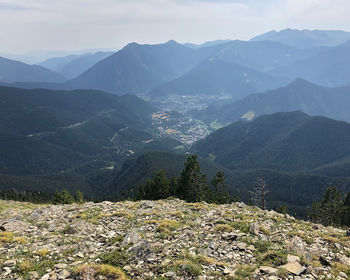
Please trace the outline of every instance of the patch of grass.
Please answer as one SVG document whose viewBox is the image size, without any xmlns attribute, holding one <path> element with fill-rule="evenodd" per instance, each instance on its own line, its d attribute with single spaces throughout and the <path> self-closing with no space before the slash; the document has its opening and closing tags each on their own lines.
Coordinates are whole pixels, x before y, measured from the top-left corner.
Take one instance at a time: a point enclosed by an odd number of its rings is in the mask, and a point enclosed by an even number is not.
<svg viewBox="0 0 350 280">
<path fill-rule="evenodd" d="M 180 227 L 180 223 L 178 221 L 172 220 L 161 220 L 163 221 L 158 221 L 158 225 L 157 232 L 169 234 L 173 231 Z"/>
<path fill-rule="evenodd" d="M 209 208 L 205 205 L 202 203 L 196 202 L 198 203 L 189 203 L 188 205 L 191 210 L 209 210 Z"/>
<path fill-rule="evenodd" d="M 7 231 L 3 232 L 0 232 L 0 242 L 5 243 L 12 243 L 14 241 L 14 237 L 13 233 L 9 232 L 5 232 Z"/>
<path fill-rule="evenodd" d="M 111 252 L 107 252 L 100 254 L 98 258 L 100 259 L 103 264 L 107 264 L 109 265 L 121 267 L 128 264 L 130 260 L 130 257 L 127 252 L 123 251 L 122 250 L 118 248 L 117 250 Z"/>
<path fill-rule="evenodd" d="M 125 211 L 118 211 L 114 212 L 110 214 L 101 214 L 100 213 L 99 218 L 108 217 L 123 217 L 129 220 L 131 220 L 135 217 L 134 216 L 131 212 Z"/>
<path fill-rule="evenodd" d="M 99 275 L 107 277 L 110 279 L 121 280 L 127 280 L 127 277 L 123 271 L 119 268 L 109 265 L 104 265 L 106 264 L 101 265 L 91 264 L 92 265 L 86 264 L 85 264 L 76 268 L 74 274 L 85 278 L 90 276 L 94 277 L 96 274 Z"/>
<path fill-rule="evenodd" d="M 15 237 L 13 233 L 5 231 L 4 232 L 0 232 L 0 244 L 3 243 L 18 243 L 23 244 L 27 243 L 27 239 L 24 237 Z"/>
<path fill-rule="evenodd" d="M 286 269 L 282 268 L 279 268 L 277 274 L 280 278 L 284 279 L 288 279 L 289 273 Z"/>
<path fill-rule="evenodd" d="M 315 242 L 313 237 L 314 236 L 310 235 L 310 231 L 308 231 L 308 235 L 305 234 L 305 232 L 296 231 L 293 231 L 286 233 L 291 237 L 297 236 L 304 240 L 308 245 L 310 245 L 314 243 Z"/>
<path fill-rule="evenodd" d="M 62 231 L 63 234 L 72 234 L 76 233 L 76 229 L 69 225 L 67 225 Z"/>
<path fill-rule="evenodd" d="M 44 207 L 46 205 L 44 204 L 35 204 L 27 202 L 18 202 L 12 201 L 0 200 L 0 214 L 4 211 L 8 209 L 15 209 L 20 211 L 27 210 L 34 210 L 40 207 Z"/>
<path fill-rule="evenodd" d="M 100 216 L 102 210 L 100 208 L 96 207 L 82 212 L 77 215 L 76 218 L 81 219 L 93 224 L 97 224 L 99 220 Z"/>
<path fill-rule="evenodd" d="M 113 245 L 113 244 L 117 244 L 121 243 L 124 238 L 125 237 L 121 235 L 117 235 L 119 236 L 116 236 L 112 238 L 108 241 L 108 244 Z"/>
<path fill-rule="evenodd" d="M 183 212 L 179 211 L 172 211 L 174 212 L 170 212 L 169 215 L 176 218 L 180 219 L 184 217 L 185 216 Z"/>
<path fill-rule="evenodd" d="M 234 228 L 227 224 L 220 224 L 216 226 L 215 229 L 216 232 L 231 232 L 235 229 Z"/>
<path fill-rule="evenodd" d="M 259 241 L 261 240 L 258 241 L 253 243 L 254 246 L 259 253 L 266 253 L 269 249 L 271 245 L 271 243 L 267 241 Z"/>
<path fill-rule="evenodd" d="M 332 265 L 332 272 L 337 276 L 339 276 L 339 273 L 342 272 L 346 273 L 349 277 L 350 275 L 350 269 L 347 265 L 339 263 L 340 262 L 333 262 Z"/>
<path fill-rule="evenodd" d="M 234 221 L 236 222 L 227 223 L 235 229 L 239 230 L 244 233 L 249 233 L 249 224 L 247 222 L 241 221 Z"/>
<path fill-rule="evenodd" d="M 237 267 L 237 270 L 234 277 L 234 280 L 245 280 L 250 279 L 248 280 L 253 280 L 253 273 L 255 269 L 255 267 L 253 266 L 244 265 L 242 266 Z"/>
<path fill-rule="evenodd" d="M 43 258 L 47 257 L 49 253 L 49 250 L 45 248 L 41 249 L 36 252 L 37 255 Z"/>
<path fill-rule="evenodd" d="M 273 266 L 280 266 L 285 264 L 286 262 L 287 264 L 287 252 L 283 250 L 278 250 L 276 251 L 269 251 L 265 253 L 258 257 L 258 261 L 260 265 Z"/>
<path fill-rule="evenodd" d="M 189 260 L 179 260 L 174 262 L 174 270 L 178 273 L 188 277 L 193 277 L 197 278 L 202 272 L 202 267 L 199 265 Z"/>
<path fill-rule="evenodd" d="M 271 233 L 269 230 L 264 227 L 261 226 L 259 229 L 260 231 L 266 235 L 270 235 Z"/>
<path fill-rule="evenodd" d="M 19 274 L 23 280 L 27 280 L 32 279 L 32 277 L 29 272 L 36 271 L 39 275 L 40 277 L 44 275 L 48 269 L 53 269 L 55 264 L 57 263 L 56 258 L 51 258 L 49 259 L 43 259 L 39 261 L 38 261 L 31 259 L 27 259 L 17 263 L 13 271 L 15 273 Z"/>
</svg>

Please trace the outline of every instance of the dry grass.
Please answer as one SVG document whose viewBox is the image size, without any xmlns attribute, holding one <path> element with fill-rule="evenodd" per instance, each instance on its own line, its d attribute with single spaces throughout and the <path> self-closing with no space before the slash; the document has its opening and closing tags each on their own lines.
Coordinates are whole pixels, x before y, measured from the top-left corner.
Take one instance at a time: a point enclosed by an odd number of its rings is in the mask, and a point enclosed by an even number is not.
<svg viewBox="0 0 350 280">
<path fill-rule="evenodd" d="M 44 258 L 48 256 L 49 252 L 49 250 L 45 248 L 41 249 L 36 252 L 37 255 Z"/>
<path fill-rule="evenodd" d="M 102 264 L 104 265 L 88 264 L 83 264 L 75 269 L 75 274 L 80 276 L 84 278 L 93 277 L 95 276 L 95 274 L 107 277 L 111 279 L 120 280 L 126 280 L 128 279 L 124 272 L 119 268 L 113 267 L 115 266 L 108 265 Z"/>
<path fill-rule="evenodd" d="M 220 224 L 216 226 L 215 229 L 216 232 L 230 232 L 234 230 L 230 225 L 224 224 Z"/>
</svg>

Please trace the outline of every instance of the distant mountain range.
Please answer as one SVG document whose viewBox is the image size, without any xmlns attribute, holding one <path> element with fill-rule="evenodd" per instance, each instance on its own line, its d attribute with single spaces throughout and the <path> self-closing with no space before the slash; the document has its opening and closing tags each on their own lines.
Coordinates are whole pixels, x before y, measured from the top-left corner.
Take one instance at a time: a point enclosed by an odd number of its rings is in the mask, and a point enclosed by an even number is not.
<svg viewBox="0 0 350 280">
<path fill-rule="evenodd" d="M 292 79 L 297 78 L 302 78 L 321 85 L 328 86 L 340 86 L 350 83 L 350 44 L 348 43 L 327 50 L 316 55 L 293 63 L 286 66 L 279 67 L 269 72 L 272 75 L 288 77 Z"/>
<path fill-rule="evenodd" d="M 39 82 L 56 83 L 60 83 L 65 80 L 62 76 L 50 70 L 40 66 L 27 64 L 17 61 L 11 60 L 0 56 L 0 83 L 6 83 L 23 82 L 28 83 Z"/>
<path fill-rule="evenodd" d="M 350 32 L 331 30 L 306 30 L 285 29 L 280 31 L 271 31 L 255 37 L 250 40 L 253 41 L 274 41 L 299 48 L 310 48 L 322 46 L 333 47 L 344 43 L 350 40 Z"/>
<path fill-rule="evenodd" d="M 79 55 L 71 55 L 63 57 L 57 57 L 51 58 L 40 63 L 38 65 L 45 67 L 53 71 L 58 73 L 68 79 L 74 78 L 81 74 L 98 62 L 113 54 L 113 52 L 98 52 L 94 53 L 87 53 Z"/>
<path fill-rule="evenodd" d="M 32 88 L 34 83 L 41 87 L 47 87 L 53 89 L 95 89 L 117 94 L 149 94 L 153 96 L 176 94 L 183 95 L 210 94 L 208 95 L 232 94 L 234 98 L 243 97 L 249 94 L 279 87 L 292 81 L 296 78 L 301 78 L 325 86 L 339 86 L 350 83 L 349 69 L 350 37 L 348 32 L 332 31 L 285 30 L 278 32 L 271 32 L 248 41 L 230 40 L 221 40 L 205 43 L 201 45 L 181 45 L 174 41 L 156 45 L 142 45 L 135 43 L 129 44 L 116 53 L 108 52 L 101 52 L 48 59 L 40 64 L 58 73 L 49 73 L 34 76 L 38 69 L 30 71 L 30 74 L 13 75 L 8 67 L 2 67 L 2 77 L 0 83 L 14 83 L 13 86 Z M 70 79 L 62 86 L 57 86 L 65 79 Z M 219 73 L 223 76 L 222 81 L 218 79 Z M 245 79 L 246 74 L 253 79 Z M 46 72 L 42 67 L 40 72 Z M 275 80 L 272 83 L 266 80 Z"/>
<path fill-rule="evenodd" d="M 266 73 L 257 73 L 257 71 L 262 72 L 270 71 L 278 67 L 284 66 L 322 53 L 327 49 L 321 48 L 301 50 L 276 42 L 255 42 L 233 41 L 212 43 L 195 49 L 189 48 L 172 41 L 164 44 L 156 45 L 146 45 L 130 44 L 118 52 L 97 63 L 84 73 L 72 80 L 68 81 L 67 85 L 77 88 L 91 88 L 119 94 L 128 93 L 138 94 L 150 92 L 150 95 L 185 94 L 195 95 L 200 94 L 208 94 L 215 95 L 223 93 L 232 93 L 237 96 L 244 96 L 248 93 L 252 93 L 267 89 L 275 88 L 291 80 L 288 76 L 280 78 L 267 77 Z M 219 73 L 225 76 L 222 80 L 232 77 L 231 82 L 228 81 L 221 85 L 216 85 L 217 81 L 209 82 L 214 72 L 218 78 Z M 245 75 L 251 75 L 253 79 L 247 79 Z M 272 82 L 266 80 L 276 80 Z M 189 78 L 193 81 L 188 82 Z"/>
<path fill-rule="evenodd" d="M 194 113 L 194 116 L 208 123 L 216 121 L 222 124 L 227 124 L 242 119 L 250 120 L 265 114 L 271 114 L 279 112 L 289 112 L 298 110 L 314 116 L 320 115 L 339 120 L 350 122 L 350 112 L 348 108 L 350 101 L 350 86 L 334 88 L 329 88 L 316 85 L 302 79 L 298 79 L 287 86 L 262 93 L 254 94 L 232 103 L 219 106 L 214 105 L 209 107 L 205 110 Z"/>
<path fill-rule="evenodd" d="M 212 57 L 228 62 L 233 63 L 252 68 L 259 71 L 266 72 L 275 68 L 291 64 L 309 57 L 311 57 L 324 52 L 328 48 L 322 48 L 299 49 L 282 43 L 271 41 L 245 41 L 235 40 L 222 45 L 220 49 Z"/>
<path fill-rule="evenodd" d="M 67 83 L 76 88 L 91 88 L 119 94 L 130 93 L 140 93 L 145 92 L 162 83 L 182 75 L 198 63 L 210 55 L 216 50 L 216 46 L 209 48 L 202 48 L 198 50 L 194 50 L 179 44 L 174 41 L 170 41 L 165 44 L 155 45 L 141 45 L 134 43 L 129 44 L 120 51 L 99 62 L 87 71 L 76 78 Z"/>
<path fill-rule="evenodd" d="M 233 99 L 238 99 L 252 93 L 274 88 L 283 85 L 284 81 L 269 75 L 247 67 L 237 64 L 229 63 L 220 59 L 211 58 L 201 63 L 181 77 L 169 82 L 163 84 L 151 90 L 148 94 L 152 96 L 164 96 L 168 94 L 187 95 L 209 95 L 224 94 L 232 96 Z"/>
</svg>

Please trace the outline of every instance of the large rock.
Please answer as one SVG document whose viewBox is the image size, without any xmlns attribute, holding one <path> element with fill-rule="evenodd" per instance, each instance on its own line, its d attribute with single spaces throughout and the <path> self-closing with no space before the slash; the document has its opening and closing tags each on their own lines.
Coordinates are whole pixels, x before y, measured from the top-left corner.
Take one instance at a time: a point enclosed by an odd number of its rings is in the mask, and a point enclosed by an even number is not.
<svg viewBox="0 0 350 280">
<path fill-rule="evenodd" d="M 142 238 L 139 234 L 137 230 L 134 229 L 130 231 L 130 232 L 126 234 L 121 244 L 123 246 L 129 245 L 131 244 L 135 244 L 141 241 L 142 239 Z"/>
<path fill-rule="evenodd" d="M 250 233 L 256 235 L 260 234 L 259 233 L 259 225 L 256 223 L 252 223 L 250 226 Z"/>
<path fill-rule="evenodd" d="M 306 268 L 299 263 L 297 262 L 290 262 L 292 263 L 288 263 L 280 267 L 282 268 L 293 274 L 297 276 L 301 275 L 302 273 L 306 271 Z"/>
<path fill-rule="evenodd" d="M 288 263 L 293 262 L 300 262 L 300 257 L 288 254 L 287 257 L 287 261 Z"/>
<path fill-rule="evenodd" d="M 28 216 L 27 220 L 31 222 L 32 222 L 36 221 L 42 217 L 42 215 L 43 211 L 41 209 L 37 209 L 35 210 Z"/>
<path fill-rule="evenodd" d="M 300 237 L 296 236 L 295 236 L 289 244 L 289 250 L 294 253 L 295 253 L 300 256 L 303 256 L 306 260 L 311 261 L 312 259 L 311 255 L 307 249 L 306 245 Z"/>
</svg>

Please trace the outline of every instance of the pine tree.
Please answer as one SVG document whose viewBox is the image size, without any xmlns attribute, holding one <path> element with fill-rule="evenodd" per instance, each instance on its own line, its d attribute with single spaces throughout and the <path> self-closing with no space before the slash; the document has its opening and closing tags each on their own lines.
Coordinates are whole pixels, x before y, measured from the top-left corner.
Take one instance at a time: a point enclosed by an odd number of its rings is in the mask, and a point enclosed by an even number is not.
<svg viewBox="0 0 350 280">
<path fill-rule="evenodd" d="M 170 195 L 170 186 L 169 181 L 166 176 L 165 172 L 162 170 L 158 172 L 157 172 L 155 177 L 153 181 L 155 191 L 154 194 L 156 200 L 160 199 L 164 199 L 169 197 Z"/>
<path fill-rule="evenodd" d="M 68 192 L 69 191 L 65 189 L 60 192 L 56 191 L 56 192 L 53 198 L 53 203 L 56 204 L 69 204 L 74 203 L 74 197 Z"/>
<path fill-rule="evenodd" d="M 171 185 L 164 171 L 160 171 L 155 174 L 155 176 L 153 179 L 147 180 L 146 184 L 139 187 L 138 193 L 136 197 L 139 199 L 158 200 L 167 198 L 172 195 L 171 190 Z"/>
<path fill-rule="evenodd" d="M 177 196 L 189 202 L 197 202 L 205 200 L 207 198 L 210 191 L 208 186 L 206 182 L 206 176 L 201 173 L 200 166 L 196 155 L 189 155 L 186 162 L 185 162 L 183 171 L 182 171 L 179 179 L 179 183 Z"/>
<path fill-rule="evenodd" d="M 349 226 L 350 226 L 350 192 L 348 192 L 344 200 L 343 204 L 342 215 L 341 213 L 342 221 L 342 225 Z"/>
<path fill-rule="evenodd" d="M 83 193 L 79 190 L 77 190 L 75 196 L 75 201 L 78 203 L 83 203 L 84 201 L 84 197 Z"/>
<path fill-rule="evenodd" d="M 226 178 L 224 172 L 222 171 L 218 171 L 211 182 L 214 189 L 214 202 L 219 203 L 226 203 L 230 201 L 230 197 L 228 193 L 226 191 L 227 186 L 225 183 Z"/>
<path fill-rule="evenodd" d="M 170 180 L 169 184 L 170 188 L 169 192 L 170 196 L 171 196 L 175 197 L 178 191 L 178 178 L 174 175 Z"/>
<path fill-rule="evenodd" d="M 327 226 L 335 226 L 340 225 L 342 221 L 342 217 L 343 205 L 342 196 L 335 186 L 327 188 L 325 192 L 323 197 L 320 202 L 314 202 L 311 215 L 311 219 L 315 222 L 321 223 Z"/>
</svg>

